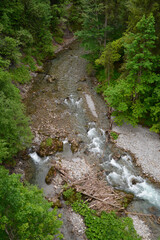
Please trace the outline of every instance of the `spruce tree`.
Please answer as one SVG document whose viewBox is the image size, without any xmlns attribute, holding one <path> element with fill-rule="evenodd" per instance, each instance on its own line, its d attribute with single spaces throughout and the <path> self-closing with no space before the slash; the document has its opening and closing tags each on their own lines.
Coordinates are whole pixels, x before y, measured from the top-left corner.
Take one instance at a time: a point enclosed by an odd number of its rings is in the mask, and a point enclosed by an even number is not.
<svg viewBox="0 0 160 240">
<path fill-rule="evenodd" d="M 122 120 L 132 123 L 133 125 L 137 124 L 140 120 L 148 117 L 151 125 L 152 120 L 151 117 L 151 106 L 149 102 L 149 98 L 153 95 L 159 81 L 159 75 L 157 75 L 153 72 L 155 68 L 156 62 L 156 57 L 152 53 L 152 51 L 155 47 L 155 42 L 157 38 L 155 34 L 155 21 L 153 15 L 150 15 L 148 18 L 144 16 L 142 18 L 136 25 L 136 33 L 130 33 L 126 38 L 126 43 L 124 44 L 125 50 L 125 54 L 126 60 L 124 68 L 125 68 L 125 73 L 123 73 L 121 78 L 116 81 L 112 86 L 109 86 L 105 92 L 105 95 L 107 100 L 115 110 L 113 114 L 117 123 L 121 123 L 124 121 Z M 156 101 L 159 101 L 157 97 L 152 103 L 156 104 Z M 126 75 L 126 77 L 123 76 Z"/>
</svg>

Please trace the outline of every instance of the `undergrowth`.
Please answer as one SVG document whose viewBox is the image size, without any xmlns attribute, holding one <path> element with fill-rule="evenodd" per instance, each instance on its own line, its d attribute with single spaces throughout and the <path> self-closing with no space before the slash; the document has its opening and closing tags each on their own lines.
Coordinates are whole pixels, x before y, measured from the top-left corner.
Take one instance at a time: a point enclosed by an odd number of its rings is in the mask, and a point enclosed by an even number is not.
<svg viewBox="0 0 160 240">
<path fill-rule="evenodd" d="M 103 211 L 100 215 L 94 210 L 89 208 L 88 203 L 86 203 L 82 200 L 81 195 L 81 194 L 76 192 L 74 188 L 70 188 L 66 185 L 65 184 L 63 195 L 67 201 L 67 204 L 70 204 L 75 212 L 79 214 L 84 218 L 84 222 L 86 226 L 86 235 L 89 240 L 140 240 L 141 238 L 136 232 L 134 228 L 132 219 L 128 217 L 118 217 L 115 212 L 107 213 Z"/>
<path fill-rule="evenodd" d="M 118 134 L 115 132 L 111 131 L 110 134 L 113 139 L 116 140 L 118 139 Z"/>
</svg>

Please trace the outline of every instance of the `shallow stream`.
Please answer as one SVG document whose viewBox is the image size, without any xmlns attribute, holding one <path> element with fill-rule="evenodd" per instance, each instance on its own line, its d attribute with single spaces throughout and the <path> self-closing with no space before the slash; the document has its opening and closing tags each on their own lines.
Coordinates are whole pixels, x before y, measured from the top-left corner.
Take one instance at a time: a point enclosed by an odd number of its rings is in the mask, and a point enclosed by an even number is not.
<svg viewBox="0 0 160 240">
<path fill-rule="evenodd" d="M 130 156 L 125 152 L 120 152 L 120 156 L 118 160 L 114 159 L 113 146 L 107 144 L 105 132 L 108 128 L 107 109 L 102 97 L 96 93 L 95 89 L 94 81 L 97 81 L 92 77 L 86 77 L 86 68 L 87 62 L 80 56 L 85 52 L 76 41 L 66 50 L 60 53 L 57 58 L 46 64 L 45 72 L 38 75 L 35 80 L 26 100 L 27 111 L 31 118 L 32 122 L 32 129 L 35 134 L 34 145 L 30 153 L 34 170 L 34 174 L 30 180 L 33 183 L 44 189 L 45 196 L 50 197 L 54 194 L 53 186 L 45 184 L 45 177 L 50 167 L 50 162 L 53 158 L 58 159 L 62 158 L 68 160 L 73 159 L 77 160 L 83 158 L 90 164 L 95 164 L 100 165 L 105 169 L 106 181 L 117 189 L 126 191 L 134 194 L 134 199 L 128 208 L 128 211 L 144 213 L 155 214 L 158 218 L 160 215 L 160 190 L 148 181 L 142 177 L 140 170 L 135 167 Z M 58 136 L 64 141 L 64 151 L 53 156 L 41 159 L 35 152 L 36 146 L 39 145 L 42 139 L 47 136 L 50 137 Z M 158 224 L 148 222 L 154 233 L 153 239 L 157 239 L 160 234 Z M 69 141 L 74 139 L 79 143 L 79 151 L 73 155 Z M 53 81 L 48 81 L 48 76 L 52 76 Z"/>
</svg>

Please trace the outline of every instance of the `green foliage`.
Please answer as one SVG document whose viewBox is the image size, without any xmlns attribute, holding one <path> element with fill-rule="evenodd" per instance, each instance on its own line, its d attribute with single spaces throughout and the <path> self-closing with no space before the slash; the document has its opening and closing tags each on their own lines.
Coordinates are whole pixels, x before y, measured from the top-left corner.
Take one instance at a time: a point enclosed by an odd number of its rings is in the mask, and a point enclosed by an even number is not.
<svg viewBox="0 0 160 240">
<path fill-rule="evenodd" d="M 33 49 L 32 50 L 30 55 L 36 57 L 37 62 L 45 59 L 48 57 L 50 58 L 54 56 L 55 47 L 53 47 L 52 36 L 51 30 L 59 28 L 58 24 L 62 22 L 61 15 L 65 16 L 65 11 L 66 5 L 68 1 L 63 2 L 56 4 L 51 5 L 49 0 L 41 1 L 43 0 L 23 0 L 15 1 L 17 0 L 10 1 L 4 0 L 0 6 L 0 31 L 4 35 L 1 35 L 0 44 L 0 52 L 2 59 L 10 61 L 10 65 L 14 64 L 15 65 L 20 62 L 21 54 L 24 50 L 25 54 L 29 49 Z M 57 6 L 58 10 L 54 10 Z M 4 61 L 2 65 L 5 65 Z"/>
<path fill-rule="evenodd" d="M 80 0 L 79 3 L 75 3 L 75 1 L 73 1 L 73 3 L 69 9 L 68 18 L 69 24 L 71 27 L 71 28 L 74 32 L 80 30 L 81 30 L 82 19 L 81 14 L 81 9 Z"/>
<path fill-rule="evenodd" d="M 62 44 L 63 42 L 63 38 L 59 37 L 60 36 L 55 36 L 54 39 L 57 43 Z"/>
<path fill-rule="evenodd" d="M 27 65 L 29 65 L 31 71 L 36 71 L 37 70 L 36 63 L 32 56 L 28 55 L 26 55 L 22 60 L 23 63 Z"/>
<path fill-rule="evenodd" d="M 95 69 L 93 64 L 92 63 L 88 63 L 86 69 L 87 75 L 91 77 L 92 75 L 93 77 L 95 73 Z"/>
<path fill-rule="evenodd" d="M 100 0 L 93 1 L 81 0 L 82 12 L 82 30 L 79 31 L 75 34 L 80 38 L 78 39 L 82 39 L 82 43 L 86 50 L 89 50 L 90 52 L 88 55 L 88 60 L 92 61 L 91 62 L 97 58 L 99 54 L 103 40 L 105 30 L 104 27 L 104 20 L 103 22 L 104 16 L 104 4 L 99 1 Z"/>
<path fill-rule="evenodd" d="M 90 240 L 123 240 L 137 240 L 142 238 L 137 235 L 137 234 L 133 226 L 133 224 L 132 219 L 127 217 L 123 218 L 119 218 L 114 212 L 110 213 L 102 212 L 100 216 L 97 216 L 96 211 L 93 210 L 89 208 L 87 204 L 86 204 L 81 201 L 77 201 L 72 204 L 72 206 L 73 210 L 78 213 L 84 217 L 84 221 L 87 228 L 86 231 L 87 238 Z"/>
<path fill-rule="evenodd" d="M 137 33 L 130 33 L 126 38 L 124 46 L 125 46 L 125 50 L 126 62 L 124 66 L 124 72 L 119 79 L 105 90 L 105 94 L 107 102 L 112 106 L 115 110 L 113 114 L 115 117 L 115 121 L 119 124 L 123 123 L 123 120 L 135 125 L 142 119 L 149 116 L 151 126 L 153 123 L 153 118 L 154 120 L 155 128 L 158 133 L 159 119 L 160 119 L 159 110 L 159 97 L 158 90 L 159 86 L 159 75 L 155 74 L 153 71 L 155 68 L 156 57 L 152 53 L 152 49 L 155 48 L 155 42 L 157 38 L 155 34 L 154 22 L 154 18 L 151 14 L 147 19 L 144 15 L 141 20 L 141 21 L 137 23 Z M 154 127 L 151 129 L 154 130 Z"/>
<path fill-rule="evenodd" d="M 57 216 L 56 210 L 50 211 L 51 203 L 49 203 L 43 198 L 42 191 L 37 189 L 37 187 L 27 184 L 23 185 L 20 181 L 20 176 L 15 174 L 9 175 L 8 176 L 8 172 L 1 167 L 0 170 L 0 224 L 0 239 L 5 239 L 4 236 L 8 235 L 7 239 L 11 239 L 15 240 L 19 239 L 24 240 L 38 239 L 49 240 L 53 240 L 54 235 L 58 235 L 61 240 L 62 236 L 59 231 L 59 227 L 61 226 L 61 222 Z"/>
<path fill-rule="evenodd" d="M 81 193 L 74 191 L 76 190 L 70 187 L 70 189 L 68 186 L 64 186 L 64 189 L 63 194 L 64 198 L 67 202 L 67 203 L 71 204 L 75 202 L 76 201 L 80 201 L 82 196 L 81 197 Z"/>
<path fill-rule="evenodd" d="M 21 55 L 21 53 L 19 51 L 18 45 L 19 47 L 19 41 L 13 38 L 6 36 L 4 39 L 0 39 L 0 54 L 3 58 L 8 60 L 13 64 L 15 64 L 19 62 Z"/>
<path fill-rule="evenodd" d="M 20 95 L 18 89 L 12 84 L 10 74 L 2 70 L 0 70 L 0 90 L 1 88 L 0 97 L 0 107 L 1 105 L 0 117 L 1 121 L 0 122 L 0 143 L 2 147 L 0 150 L 0 153 L 1 159 L 5 159 L 6 157 L 10 157 L 15 154 L 20 150 L 25 149 L 31 142 L 32 137 L 31 132 L 28 125 L 28 118 L 25 117 L 24 112 L 24 108 L 20 100 Z"/>
<path fill-rule="evenodd" d="M 26 65 L 22 65 L 18 67 L 11 70 L 10 72 L 13 80 L 15 81 L 23 84 L 29 82 L 31 79 L 31 77 L 28 67 L 24 66 Z"/>
<path fill-rule="evenodd" d="M 2 139 L 0 139 L 0 165 L 2 162 L 2 160 L 7 158 L 9 154 L 8 153 L 7 143 Z"/>
<path fill-rule="evenodd" d="M 104 51 L 102 53 L 100 57 L 100 58 L 95 61 L 96 65 L 100 65 L 104 66 L 106 73 L 106 79 L 108 83 L 109 86 L 110 82 L 110 81 L 113 76 L 114 72 L 114 63 L 119 61 L 121 57 L 120 50 L 122 47 L 123 38 L 121 38 L 112 42 L 107 43 L 107 44 Z"/>
<path fill-rule="evenodd" d="M 32 45 L 34 40 L 33 41 L 33 37 L 32 35 L 28 30 L 21 28 L 22 29 L 16 32 L 16 36 L 20 43 L 20 45 L 21 45 L 26 48 L 27 47 L 31 46 Z"/>
<path fill-rule="evenodd" d="M 110 134 L 114 140 L 117 140 L 118 138 L 118 134 L 115 132 L 111 131 Z"/>
<path fill-rule="evenodd" d="M 10 64 L 10 60 L 4 59 L 0 56 L 0 68 L 4 69 L 8 69 Z"/>
<path fill-rule="evenodd" d="M 52 146 L 53 142 L 53 139 L 51 138 L 47 138 L 45 143 L 47 144 L 45 145 L 49 147 Z"/>
</svg>

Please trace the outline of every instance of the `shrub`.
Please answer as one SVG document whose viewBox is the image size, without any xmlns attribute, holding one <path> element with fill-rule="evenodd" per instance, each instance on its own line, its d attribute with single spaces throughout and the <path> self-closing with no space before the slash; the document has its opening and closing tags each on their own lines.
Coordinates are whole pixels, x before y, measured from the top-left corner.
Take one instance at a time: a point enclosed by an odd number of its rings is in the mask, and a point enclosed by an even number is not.
<svg viewBox="0 0 160 240">
<path fill-rule="evenodd" d="M 72 206 L 74 211 L 78 213 L 84 217 L 84 221 L 87 228 L 86 229 L 86 234 L 88 239 L 91 240 L 138 240 L 142 239 L 137 234 L 133 226 L 133 222 L 132 219 L 127 217 L 123 218 L 118 217 L 114 212 L 109 213 L 103 212 L 102 212 L 100 216 L 97 216 L 96 211 L 89 208 L 87 204 L 83 203 L 83 201 L 77 201 L 72 204 Z"/>
</svg>

